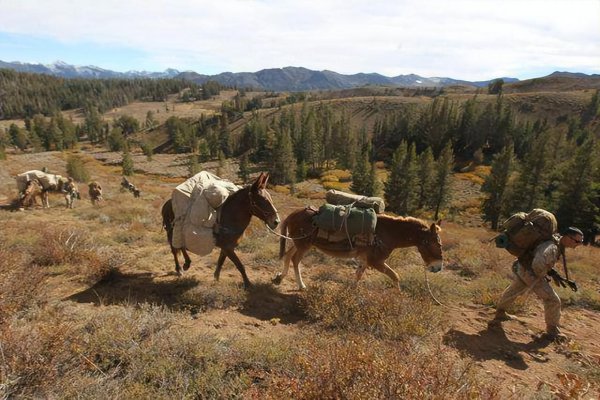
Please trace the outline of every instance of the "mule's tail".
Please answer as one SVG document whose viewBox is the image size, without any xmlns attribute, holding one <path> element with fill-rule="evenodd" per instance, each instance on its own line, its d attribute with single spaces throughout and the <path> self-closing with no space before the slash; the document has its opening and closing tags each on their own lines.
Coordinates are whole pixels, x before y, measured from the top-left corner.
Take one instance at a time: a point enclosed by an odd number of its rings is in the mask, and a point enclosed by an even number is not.
<svg viewBox="0 0 600 400">
<path fill-rule="evenodd" d="M 279 258 L 282 259 L 285 253 L 286 245 L 286 238 L 288 234 L 288 230 L 287 228 L 288 224 L 289 216 L 281 223 L 280 227 L 280 231 L 282 236 L 280 238 L 280 243 Z"/>
<path fill-rule="evenodd" d="M 175 217 L 172 205 L 172 200 L 170 199 L 164 203 L 161 210 L 162 218 L 162 228 L 166 230 L 169 242 L 170 244 L 171 242 L 173 228 L 173 224 Z"/>
</svg>

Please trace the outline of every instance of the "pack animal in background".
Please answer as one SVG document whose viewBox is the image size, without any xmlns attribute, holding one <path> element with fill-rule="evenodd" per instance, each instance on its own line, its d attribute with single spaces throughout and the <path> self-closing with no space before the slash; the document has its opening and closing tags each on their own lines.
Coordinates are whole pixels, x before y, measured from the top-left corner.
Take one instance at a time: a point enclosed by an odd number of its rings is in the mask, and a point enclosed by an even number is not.
<svg viewBox="0 0 600 400">
<path fill-rule="evenodd" d="M 513 215 L 505 221 L 502 225 L 503 232 L 495 238 L 496 247 L 504 248 L 516 257 L 520 257 L 530 250 L 534 249 L 541 242 L 552 239 L 557 230 L 557 222 L 555 216 L 551 213 L 542 209 L 534 209 L 528 213 L 522 212 Z"/>
<path fill-rule="evenodd" d="M 133 194 L 135 198 L 139 198 L 141 194 L 141 193 L 140 189 L 135 186 L 135 185 L 128 181 L 126 177 L 123 177 L 121 184 L 121 186 L 124 190 L 128 190 L 129 191 Z"/>
<path fill-rule="evenodd" d="M 20 174 L 16 176 L 16 180 L 17 188 L 19 192 L 23 192 L 26 188 L 29 181 L 36 180 L 41 186 L 44 191 L 56 191 L 60 192 L 67 181 L 65 178 L 60 175 L 54 174 L 50 174 L 42 171 L 36 170 L 32 170 Z"/>
<path fill-rule="evenodd" d="M 93 205 L 95 205 L 99 203 L 99 202 L 103 200 L 102 193 L 102 189 L 101 185 L 97 182 L 93 181 L 88 184 L 88 193 L 91 201 Z"/>
</svg>

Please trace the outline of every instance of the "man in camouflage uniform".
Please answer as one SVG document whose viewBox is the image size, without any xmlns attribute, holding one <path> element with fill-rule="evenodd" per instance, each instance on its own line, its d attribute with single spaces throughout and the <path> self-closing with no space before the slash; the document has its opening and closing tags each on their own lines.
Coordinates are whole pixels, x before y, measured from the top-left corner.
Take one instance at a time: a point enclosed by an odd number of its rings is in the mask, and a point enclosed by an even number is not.
<svg viewBox="0 0 600 400">
<path fill-rule="evenodd" d="M 78 188 L 73 178 L 69 177 L 67 181 L 63 186 L 62 190 L 65 196 L 66 203 L 66 207 L 72 209 L 74 204 L 75 199 L 80 198 Z"/>
<path fill-rule="evenodd" d="M 502 321 L 511 320 L 510 316 L 506 313 L 506 309 L 514 302 L 516 298 L 531 291 L 543 301 L 546 327 L 546 333 L 541 337 L 553 341 L 563 341 L 567 339 L 560 331 L 559 326 L 561 314 L 561 300 L 549 283 L 547 276 L 551 277 L 557 285 L 566 286 L 565 281 L 573 290 L 577 290 L 575 283 L 564 279 L 553 268 L 561 255 L 565 248 L 577 248 L 583 241 L 583 234 L 581 230 L 570 226 L 561 237 L 557 235 L 554 239 L 540 243 L 529 256 L 521 258 L 513 264 L 513 282 L 506 288 L 497 304 L 495 318 L 489 323 L 489 327 L 498 327 Z"/>
</svg>

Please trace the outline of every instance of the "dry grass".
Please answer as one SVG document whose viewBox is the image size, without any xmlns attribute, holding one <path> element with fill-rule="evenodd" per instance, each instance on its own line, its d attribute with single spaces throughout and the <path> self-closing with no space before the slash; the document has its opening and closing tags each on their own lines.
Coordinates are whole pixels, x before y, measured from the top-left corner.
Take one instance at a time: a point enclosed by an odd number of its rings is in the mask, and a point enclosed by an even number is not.
<svg viewBox="0 0 600 400">
<path fill-rule="evenodd" d="M 328 329 L 337 331 L 371 335 L 377 339 L 390 340 L 408 339 L 412 337 L 421 337 L 433 333 L 440 328 L 440 318 L 439 311 L 427 299 L 411 298 L 393 288 L 383 289 L 379 287 L 367 289 L 362 285 L 356 287 L 352 284 L 348 285 L 337 285 L 324 283 L 310 288 L 303 297 L 305 311 L 308 317 Z"/>
<path fill-rule="evenodd" d="M 302 351 L 295 354 L 285 372 L 274 375 L 266 393 L 268 398 L 324 399 L 349 398 L 363 399 L 372 398 L 431 398 L 435 399 L 454 398 L 458 399 L 483 398 L 498 398 L 499 389 L 496 383 L 481 380 L 472 365 L 457 361 L 445 348 L 427 348 L 414 344 L 404 345 L 395 343 L 377 342 L 359 335 L 349 335 L 342 339 L 329 335 L 323 335 L 302 343 Z"/>
</svg>

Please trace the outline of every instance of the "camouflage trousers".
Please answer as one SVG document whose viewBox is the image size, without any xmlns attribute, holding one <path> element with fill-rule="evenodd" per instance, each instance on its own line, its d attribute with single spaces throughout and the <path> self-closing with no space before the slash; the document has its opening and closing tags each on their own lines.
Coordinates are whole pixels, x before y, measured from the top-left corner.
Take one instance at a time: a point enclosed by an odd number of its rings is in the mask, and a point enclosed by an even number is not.
<svg viewBox="0 0 600 400">
<path fill-rule="evenodd" d="M 546 326 L 548 330 L 555 329 L 559 326 L 561 314 L 561 302 L 559 297 L 545 277 L 537 278 L 526 272 L 518 272 L 513 275 L 513 281 L 505 290 L 497 305 L 497 311 L 503 310 L 504 312 L 519 296 L 533 292 L 543 302 Z"/>
</svg>

